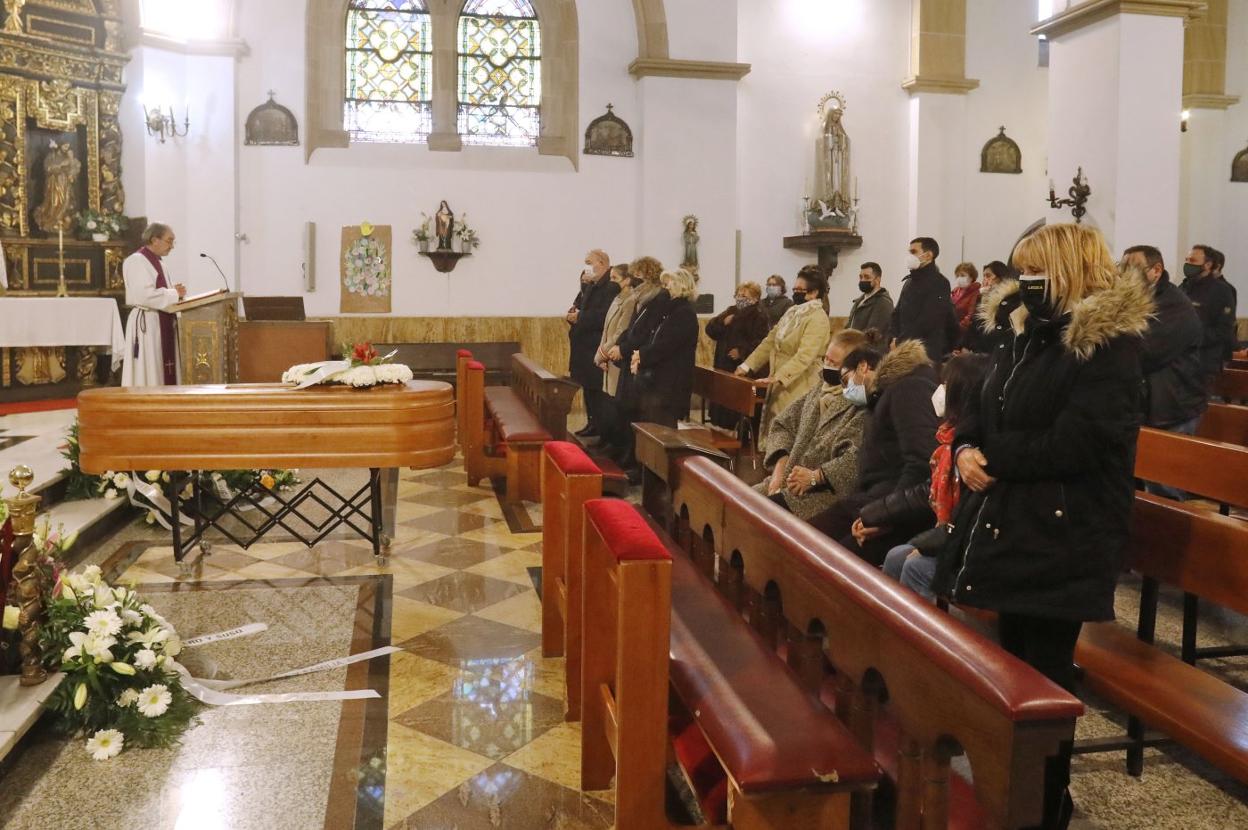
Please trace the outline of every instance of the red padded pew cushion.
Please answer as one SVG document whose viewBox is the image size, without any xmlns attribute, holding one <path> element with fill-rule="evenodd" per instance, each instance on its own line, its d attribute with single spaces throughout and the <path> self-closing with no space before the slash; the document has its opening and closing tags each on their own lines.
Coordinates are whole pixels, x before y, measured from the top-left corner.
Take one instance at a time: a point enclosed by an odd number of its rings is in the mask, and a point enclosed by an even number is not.
<svg viewBox="0 0 1248 830">
<path fill-rule="evenodd" d="M 467 364 L 467 369 L 474 371 L 484 371 L 485 369 L 484 365 L 481 362 L 473 360 Z"/>
<path fill-rule="evenodd" d="M 570 442 L 556 441 L 550 441 L 545 444 L 545 450 L 557 467 L 566 475 L 602 475 L 602 471 L 598 466 L 584 451 L 581 447 Z"/>
<path fill-rule="evenodd" d="M 665 546 L 633 505 L 617 499 L 593 499 L 585 502 L 584 508 L 588 519 L 597 529 L 617 561 L 668 560 L 672 558 Z"/>
<path fill-rule="evenodd" d="M 457 357 L 461 357 L 472 358 L 473 355 L 471 351 L 466 349 L 458 349 L 457 352 Z"/>
</svg>

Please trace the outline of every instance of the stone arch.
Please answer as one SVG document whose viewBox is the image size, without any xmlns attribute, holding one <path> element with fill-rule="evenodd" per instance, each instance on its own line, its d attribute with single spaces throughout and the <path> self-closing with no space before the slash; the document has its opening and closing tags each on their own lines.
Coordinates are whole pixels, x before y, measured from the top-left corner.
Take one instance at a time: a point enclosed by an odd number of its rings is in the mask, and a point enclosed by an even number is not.
<svg viewBox="0 0 1248 830">
<path fill-rule="evenodd" d="M 563 155 L 578 167 L 579 73 L 579 27 L 576 0 L 532 0 L 542 27 L 543 56 L 542 127 L 536 150 L 542 155 Z M 348 0 L 307 0 L 305 28 L 306 135 L 305 162 L 318 147 L 349 147 L 349 136 L 343 127 L 346 14 Z M 434 132 L 427 143 L 431 150 L 458 151 L 463 146 L 456 131 L 457 88 L 455 35 L 463 0 L 427 0 L 433 29 L 433 106 Z"/>
<path fill-rule="evenodd" d="M 669 58 L 669 45 L 664 0 L 633 0 L 638 41 L 638 59 Z"/>
</svg>

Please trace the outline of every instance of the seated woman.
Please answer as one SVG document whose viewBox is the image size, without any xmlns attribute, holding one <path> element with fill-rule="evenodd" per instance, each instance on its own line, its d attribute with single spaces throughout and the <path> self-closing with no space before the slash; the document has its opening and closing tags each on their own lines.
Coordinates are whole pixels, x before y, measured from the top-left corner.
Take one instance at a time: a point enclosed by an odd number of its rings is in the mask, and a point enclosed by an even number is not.
<svg viewBox="0 0 1248 830">
<path fill-rule="evenodd" d="M 952 357 L 943 368 L 943 384 L 932 397 L 936 415 L 944 419 L 936 433 L 938 445 L 931 459 L 931 476 L 929 480 L 870 503 L 863 507 L 860 516 L 864 532 L 901 524 L 908 524 L 935 514 L 935 526 L 888 552 L 882 565 L 885 573 L 928 599 L 935 599 L 930 587 L 936 568 L 936 555 L 948 534 L 948 525 L 961 494 L 961 487 L 953 467 L 952 446 L 955 433 L 974 430 L 979 397 L 988 363 L 987 356 L 966 353 Z"/>
<path fill-rule="evenodd" d="M 770 477 L 756 485 L 755 489 L 767 495 L 805 521 L 828 508 L 853 488 L 857 475 L 857 454 L 866 420 L 866 407 L 845 399 L 841 382 L 841 367 L 847 355 L 867 344 L 867 334 L 853 329 L 845 329 L 833 335 L 823 362 L 822 383 L 790 406 L 774 421 L 766 443 L 764 464 L 771 472 Z"/>
<path fill-rule="evenodd" d="M 665 307 L 665 313 L 647 342 L 638 344 L 631 354 L 631 367 L 636 379 L 641 405 L 641 420 L 675 428 L 679 420 L 688 419 L 699 330 L 697 316 L 692 304 L 696 289 L 696 279 L 685 269 L 662 273 L 661 284 L 669 298 Z"/>
<path fill-rule="evenodd" d="M 770 327 L 766 312 L 760 304 L 761 290 L 755 282 L 746 282 L 737 287 L 734 304 L 709 321 L 706 326 L 706 335 L 716 342 L 713 366 L 717 369 L 733 373 L 744 359 L 753 352 L 766 337 Z M 735 429 L 741 419 L 740 415 L 713 403 L 710 408 L 710 419 L 714 425 L 728 429 Z"/>
</svg>

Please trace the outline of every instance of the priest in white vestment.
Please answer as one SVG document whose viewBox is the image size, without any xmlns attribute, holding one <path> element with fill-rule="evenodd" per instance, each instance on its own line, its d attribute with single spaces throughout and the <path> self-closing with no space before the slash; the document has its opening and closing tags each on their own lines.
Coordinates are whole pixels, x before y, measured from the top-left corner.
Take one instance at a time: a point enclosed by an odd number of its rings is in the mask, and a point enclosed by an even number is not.
<svg viewBox="0 0 1248 830">
<path fill-rule="evenodd" d="M 185 285 L 171 284 L 165 275 L 161 260 L 173 250 L 176 236 L 166 224 L 154 223 L 143 232 L 144 245 L 123 262 L 126 305 L 132 307 L 125 329 L 126 345 L 122 374 L 122 386 L 147 386 L 176 385 L 178 381 L 176 315 L 163 312 L 186 295 Z"/>
</svg>

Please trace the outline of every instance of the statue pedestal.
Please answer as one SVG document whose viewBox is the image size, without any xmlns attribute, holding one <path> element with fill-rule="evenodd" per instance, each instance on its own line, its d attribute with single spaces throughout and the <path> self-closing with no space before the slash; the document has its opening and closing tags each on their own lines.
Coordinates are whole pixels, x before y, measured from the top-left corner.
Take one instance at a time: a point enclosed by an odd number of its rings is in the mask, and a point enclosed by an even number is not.
<svg viewBox="0 0 1248 830">
<path fill-rule="evenodd" d="M 803 235 L 783 237 L 783 248 L 788 249 L 817 250 L 819 267 L 830 277 L 838 263 L 839 252 L 843 249 L 851 249 L 861 247 L 863 239 L 848 229 L 822 229 Z"/>
</svg>

